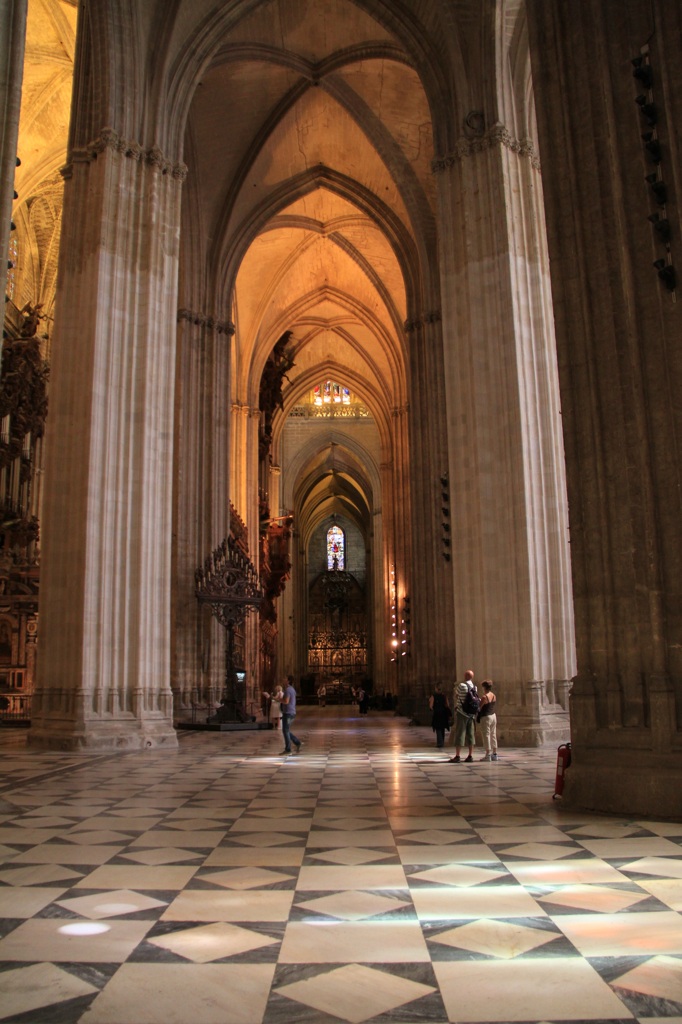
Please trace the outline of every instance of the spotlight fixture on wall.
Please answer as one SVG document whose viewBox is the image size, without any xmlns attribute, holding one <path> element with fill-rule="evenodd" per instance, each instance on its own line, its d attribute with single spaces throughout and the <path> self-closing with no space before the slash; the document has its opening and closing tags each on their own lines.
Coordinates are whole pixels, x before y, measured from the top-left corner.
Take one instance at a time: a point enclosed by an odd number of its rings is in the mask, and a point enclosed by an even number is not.
<svg viewBox="0 0 682 1024">
<path fill-rule="evenodd" d="M 644 94 L 640 94 L 635 98 L 635 102 L 639 105 L 641 114 L 649 125 L 653 126 L 657 124 L 658 116 L 657 109 L 654 103 L 649 101 L 648 97 Z"/>
<path fill-rule="evenodd" d="M 667 200 L 667 188 L 665 182 L 659 178 L 657 173 L 653 172 L 645 177 L 646 182 L 649 184 L 653 193 L 657 203 L 662 206 L 666 204 Z"/>
<path fill-rule="evenodd" d="M 440 477 L 441 493 L 441 551 L 443 559 L 449 562 L 451 559 L 450 549 L 451 545 L 450 532 L 451 532 L 450 519 L 451 510 L 449 476 L 446 474 Z"/>
<path fill-rule="evenodd" d="M 395 566 L 392 564 L 390 574 L 390 602 L 391 624 L 391 639 L 390 643 L 391 653 L 390 662 L 397 662 L 397 653 L 399 645 L 397 617 L 398 613 L 397 584 Z"/>
<path fill-rule="evenodd" d="M 13 292 L 13 288 L 8 275 L 7 282 L 7 286 L 5 289 L 4 303 L 8 303 Z M 7 271 L 13 271 L 16 265 L 13 258 L 9 258 L 7 261 Z M 16 225 L 13 220 L 10 220 L 10 234 L 16 230 Z M 15 201 L 19 198 L 17 190 L 13 188 L 13 200 Z M 20 158 L 16 155 L 16 166 L 20 166 L 21 162 Z M 11 249 L 11 241 L 10 243 L 10 251 Z"/>
<path fill-rule="evenodd" d="M 661 157 L 661 147 L 660 142 L 652 130 L 648 132 L 643 133 L 641 137 L 645 145 L 644 147 L 653 163 L 657 164 L 660 163 Z"/>
<path fill-rule="evenodd" d="M 671 227 L 670 222 L 667 217 L 661 216 L 658 212 L 648 216 L 648 220 L 653 224 L 654 228 L 661 238 L 663 242 L 668 243 L 671 237 Z"/>
<path fill-rule="evenodd" d="M 661 166 L 664 160 L 664 155 L 657 129 L 658 115 L 653 88 L 655 76 L 650 60 L 649 45 L 645 44 L 637 57 L 632 59 L 633 76 L 646 91 L 636 96 L 635 100 L 650 129 L 641 134 L 641 138 L 647 158 L 656 165 L 656 171 L 645 176 L 644 180 L 649 186 L 657 204 L 662 210 L 647 216 L 656 234 L 656 242 L 664 244 L 666 251 L 665 256 L 654 261 L 653 266 L 656 270 L 661 281 L 672 294 L 672 302 L 676 301 L 676 274 L 673 266 L 670 245 L 672 232 L 666 209 L 668 198 L 668 189 L 664 179 L 664 172 Z"/>
<path fill-rule="evenodd" d="M 401 656 L 405 656 L 410 654 L 411 636 L 411 606 L 410 597 L 406 595 L 403 599 L 403 605 L 401 627 L 401 635 L 400 639 L 401 645 Z"/>
<path fill-rule="evenodd" d="M 631 61 L 634 67 L 633 77 L 639 81 L 643 87 L 648 89 L 652 87 L 653 83 L 653 71 L 651 65 L 646 62 L 644 56 L 642 54 Z"/>
<path fill-rule="evenodd" d="M 652 263 L 657 272 L 660 279 L 669 291 L 674 291 L 676 287 L 676 276 L 674 268 L 672 264 L 666 262 L 665 258 L 660 258 Z"/>
</svg>

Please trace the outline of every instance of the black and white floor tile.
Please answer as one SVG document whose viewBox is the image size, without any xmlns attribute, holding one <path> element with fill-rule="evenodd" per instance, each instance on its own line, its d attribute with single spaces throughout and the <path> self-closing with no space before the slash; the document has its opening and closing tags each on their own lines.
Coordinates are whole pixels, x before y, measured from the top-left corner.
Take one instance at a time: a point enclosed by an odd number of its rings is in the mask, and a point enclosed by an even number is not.
<svg viewBox="0 0 682 1024">
<path fill-rule="evenodd" d="M 300 1024 L 386 1024 L 627 1022 L 682 1024 L 682 823 L 609 818 L 572 812 L 553 801 L 555 750 L 503 750 L 499 762 L 452 765 L 433 745 L 433 733 L 382 712 L 359 718 L 351 708 L 302 709 L 296 725 L 305 743 L 299 756 L 280 757 L 281 737 L 271 732 L 181 733 L 179 750 L 108 755 L 47 753 L 27 751 L 23 734 L 0 733 L 3 766 L 0 784 L 0 1016 L 2 1024 Z"/>
</svg>

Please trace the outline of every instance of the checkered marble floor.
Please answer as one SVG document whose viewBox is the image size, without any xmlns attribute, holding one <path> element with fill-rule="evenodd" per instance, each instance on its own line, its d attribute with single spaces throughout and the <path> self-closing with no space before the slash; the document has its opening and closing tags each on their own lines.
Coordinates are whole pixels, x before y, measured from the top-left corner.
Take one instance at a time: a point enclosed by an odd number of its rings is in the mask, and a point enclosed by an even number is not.
<svg viewBox="0 0 682 1024">
<path fill-rule="evenodd" d="M 359 1022 L 418 1024 L 454 1022 L 664 1021 L 682 1024 L 682 824 L 573 814 L 552 799 L 556 751 L 504 749 L 498 762 L 450 765 L 429 731 L 382 712 L 359 718 L 352 708 L 301 709 L 295 730 L 305 742 L 300 755 L 280 757 L 281 735 L 271 732 L 181 733 L 178 751 L 111 754 L 42 753 L 26 749 L 25 735 L 6 730 L 0 735 L 0 1021 L 30 1024 L 253 1024 Z"/>
</svg>

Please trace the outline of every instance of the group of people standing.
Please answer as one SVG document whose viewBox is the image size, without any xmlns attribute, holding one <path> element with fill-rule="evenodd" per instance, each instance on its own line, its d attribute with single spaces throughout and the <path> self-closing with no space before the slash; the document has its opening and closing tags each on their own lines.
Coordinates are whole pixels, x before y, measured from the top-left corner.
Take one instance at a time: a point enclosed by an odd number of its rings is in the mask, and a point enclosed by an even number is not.
<svg viewBox="0 0 682 1024">
<path fill-rule="evenodd" d="M 454 718 L 452 708 L 441 684 L 436 684 L 428 702 L 432 713 L 432 728 L 436 735 L 437 748 L 443 748 L 445 743 L 445 731 L 451 730 L 450 743 L 455 745 L 455 756 L 449 759 L 453 763 L 472 762 L 475 743 L 475 722 L 480 725 L 486 754 L 479 760 L 498 761 L 496 726 L 496 699 L 490 679 L 482 682 L 483 693 L 480 697 L 474 684 L 474 671 L 466 670 L 463 682 L 455 683 L 453 690 Z M 468 748 L 468 755 L 462 759 L 461 754 L 463 748 Z"/>
<path fill-rule="evenodd" d="M 351 690 L 353 701 L 357 702 L 360 715 L 367 715 L 369 708 L 369 695 L 362 686 L 357 687 L 353 686 Z"/>
<path fill-rule="evenodd" d="M 455 683 L 453 690 L 454 720 L 451 705 L 440 683 L 435 684 L 434 690 L 429 699 L 429 705 L 432 715 L 432 728 L 436 735 L 437 748 L 443 748 L 445 744 L 445 732 L 451 730 L 450 744 L 455 746 L 455 756 L 449 759 L 451 763 L 472 762 L 475 743 L 475 723 L 480 724 L 485 751 L 482 761 L 498 761 L 496 725 L 496 699 L 490 679 L 482 682 L 483 693 L 480 697 L 474 684 L 474 670 L 466 670 L 463 682 Z M 271 694 L 263 693 L 263 699 L 270 699 L 270 712 L 274 727 L 278 727 L 280 718 L 284 747 L 282 754 L 292 754 L 292 744 L 299 752 L 303 743 L 290 730 L 296 714 L 297 696 L 292 675 L 288 675 L 283 686 L 278 685 Z M 365 689 L 353 687 L 353 697 L 358 703 L 361 715 L 367 713 L 369 702 Z M 326 702 L 326 692 L 321 694 L 318 689 L 318 698 L 322 707 Z M 462 759 L 461 754 L 464 747 L 468 749 L 468 755 Z"/>
<path fill-rule="evenodd" d="M 284 750 L 280 753 L 283 755 L 292 753 L 292 743 L 297 752 L 301 750 L 302 742 L 291 730 L 291 726 L 296 715 L 297 699 L 293 675 L 288 675 L 283 686 L 278 684 L 271 694 L 264 692 L 263 697 L 270 700 L 270 719 L 275 729 L 279 728 L 280 720 L 284 744 Z"/>
</svg>

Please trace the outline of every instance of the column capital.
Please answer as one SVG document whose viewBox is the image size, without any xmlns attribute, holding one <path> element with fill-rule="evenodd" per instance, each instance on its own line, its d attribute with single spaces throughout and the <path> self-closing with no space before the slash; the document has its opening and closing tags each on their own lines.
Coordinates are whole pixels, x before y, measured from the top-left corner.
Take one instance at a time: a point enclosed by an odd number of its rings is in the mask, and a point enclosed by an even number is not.
<svg viewBox="0 0 682 1024">
<path fill-rule="evenodd" d="M 248 419 L 259 419 L 261 414 L 260 409 L 250 405 L 246 402 L 236 400 L 232 402 L 231 408 L 234 415 L 244 417 Z"/>
<path fill-rule="evenodd" d="M 72 177 L 74 163 L 90 163 L 97 159 L 98 155 L 108 150 L 118 153 L 128 158 L 156 169 L 161 173 L 181 182 L 187 177 L 188 169 L 184 163 L 180 162 L 175 163 L 166 156 L 158 146 L 145 149 L 138 141 L 126 139 L 112 128 L 107 126 L 102 129 L 99 134 L 84 147 L 71 149 L 70 159 L 60 172 L 66 180 Z"/>
<path fill-rule="evenodd" d="M 196 326 L 204 326 L 209 328 L 215 330 L 217 334 L 224 334 L 228 336 L 234 335 L 236 329 L 234 324 L 230 321 L 221 320 L 209 314 L 194 311 L 184 308 L 180 308 L 177 313 L 177 322 L 185 321 Z"/>
<path fill-rule="evenodd" d="M 499 146 L 503 146 L 521 156 L 527 156 L 537 171 L 541 169 L 539 157 L 535 150 L 532 140 L 528 138 L 518 140 L 502 123 L 498 122 L 481 134 L 472 137 L 466 136 L 460 137 L 453 152 L 434 159 L 431 164 L 432 173 L 442 172 L 461 162 L 466 158 L 471 156 Z"/>
<path fill-rule="evenodd" d="M 406 319 L 404 323 L 404 329 L 406 333 L 411 333 L 421 329 L 427 325 L 440 322 L 442 318 L 441 310 L 432 310 L 411 318 Z"/>
</svg>

